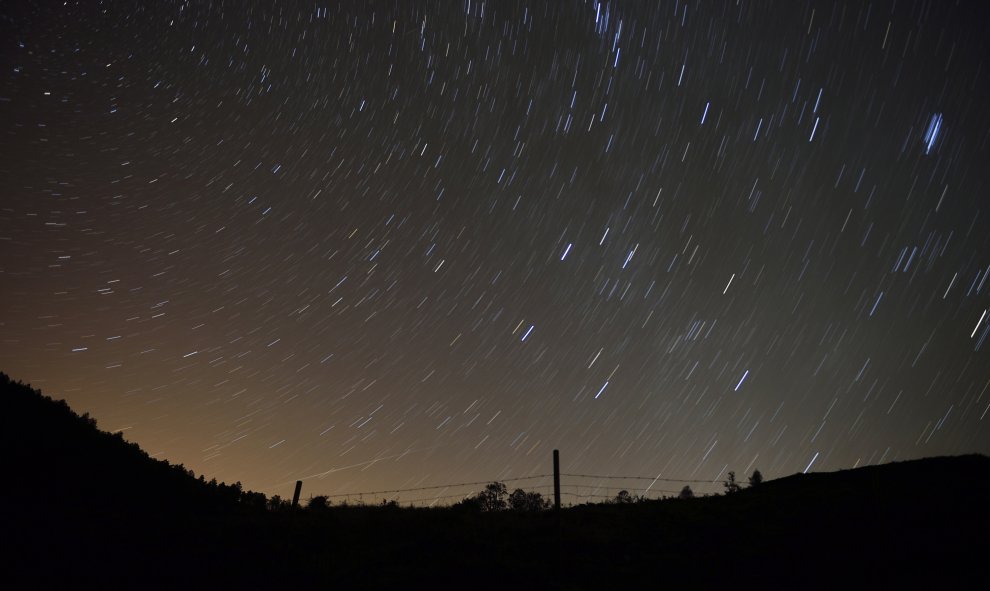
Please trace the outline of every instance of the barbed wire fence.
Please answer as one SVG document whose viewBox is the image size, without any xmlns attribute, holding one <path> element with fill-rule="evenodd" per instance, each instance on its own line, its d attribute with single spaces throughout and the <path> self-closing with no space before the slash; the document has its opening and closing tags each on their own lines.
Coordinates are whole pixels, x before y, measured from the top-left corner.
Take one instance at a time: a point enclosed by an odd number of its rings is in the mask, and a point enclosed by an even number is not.
<svg viewBox="0 0 990 591">
<path fill-rule="evenodd" d="M 345 505 L 365 505 L 394 504 L 411 507 L 427 507 L 448 506 L 478 495 L 491 483 L 503 483 L 510 492 L 518 488 L 528 492 L 537 492 L 551 500 L 570 505 L 613 500 L 624 490 L 631 499 L 649 499 L 654 500 L 679 496 L 689 486 L 694 496 L 708 496 L 723 492 L 724 480 L 670 478 L 662 476 L 590 474 L 558 472 L 509 478 L 503 478 L 402 488 L 324 494 L 320 493 L 310 494 L 308 498 L 322 497 L 332 504 Z M 298 505 L 298 489 L 292 503 Z M 559 493 L 559 498 L 554 496 L 555 488 Z M 551 478 L 558 483 L 556 488 Z M 302 486 L 299 480 L 297 489 Z"/>
</svg>

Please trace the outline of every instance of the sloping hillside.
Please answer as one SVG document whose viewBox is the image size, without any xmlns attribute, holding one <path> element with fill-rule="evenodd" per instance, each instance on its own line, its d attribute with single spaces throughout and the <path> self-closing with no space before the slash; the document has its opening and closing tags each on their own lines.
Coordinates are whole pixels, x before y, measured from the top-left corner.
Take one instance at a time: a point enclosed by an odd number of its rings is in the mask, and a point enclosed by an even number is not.
<svg viewBox="0 0 990 591">
<path fill-rule="evenodd" d="M 265 496 L 240 490 L 240 486 L 211 483 L 180 466 L 150 458 L 141 448 L 117 435 L 98 430 L 94 419 L 74 413 L 64 401 L 52 400 L 0 373 L 0 443 L 5 471 L 0 496 L 0 513 L 8 549 L 2 554 L 4 581 L 21 579 L 40 588 L 70 585 L 107 585 L 115 587 L 174 587 L 201 573 L 235 572 L 237 564 L 222 557 L 238 524 L 263 515 Z"/>
<path fill-rule="evenodd" d="M 63 400 L 54 400 L 0 373 L 0 440 L 9 474 L 4 493 L 13 503 L 48 507 L 51 511 L 72 513 L 112 509 L 117 512 L 145 511 L 153 508 L 156 512 L 233 510 L 252 502 L 263 504 L 263 498 L 243 494 L 238 483 L 230 486 L 207 483 L 182 467 L 151 458 L 135 444 L 125 441 L 120 434 L 110 434 L 98 429 L 95 420 L 86 415 L 78 416 Z"/>
<path fill-rule="evenodd" d="M 578 506 L 560 511 L 481 513 L 474 504 L 433 510 L 359 506 L 267 511 L 262 495 L 242 492 L 238 486 L 212 485 L 180 468 L 154 459 L 119 436 L 100 432 L 91 420 L 0 374 L 0 446 L 7 471 L 0 501 L 5 537 L 15 541 L 2 556 L 7 577 L 46 587 L 84 586 L 135 587 L 303 585 L 360 588 L 557 589 L 761 586 L 775 588 L 824 588 L 847 587 L 966 588 L 980 585 L 984 575 L 984 538 L 990 524 L 990 458 L 979 456 L 932 458 L 836 472 L 789 476 L 721 497 Z"/>
</svg>

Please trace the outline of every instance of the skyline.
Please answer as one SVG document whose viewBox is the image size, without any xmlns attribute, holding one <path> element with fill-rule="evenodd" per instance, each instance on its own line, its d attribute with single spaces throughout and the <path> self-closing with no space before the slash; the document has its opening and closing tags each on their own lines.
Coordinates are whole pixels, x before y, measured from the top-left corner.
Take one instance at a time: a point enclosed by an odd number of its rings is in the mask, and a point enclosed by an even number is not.
<svg viewBox="0 0 990 591">
<path fill-rule="evenodd" d="M 84 411 L 155 456 L 257 491 L 286 496 L 299 478 L 308 492 L 334 494 L 547 474 L 551 450 L 560 449 L 564 473 L 625 474 L 721 481 L 731 469 L 741 479 L 758 468 L 766 478 L 945 454 L 990 453 L 989 236 L 986 217 L 990 129 L 985 41 L 979 7 L 936 3 L 596 3 L 464 2 L 446 4 L 402 3 L 277 6 L 248 1 L 233 8 L 203 2 L 6 7 L 0 115 L 6 135 L 0 166 L 8 189 L 0 207 L 0 370 Z"/>
</svg>

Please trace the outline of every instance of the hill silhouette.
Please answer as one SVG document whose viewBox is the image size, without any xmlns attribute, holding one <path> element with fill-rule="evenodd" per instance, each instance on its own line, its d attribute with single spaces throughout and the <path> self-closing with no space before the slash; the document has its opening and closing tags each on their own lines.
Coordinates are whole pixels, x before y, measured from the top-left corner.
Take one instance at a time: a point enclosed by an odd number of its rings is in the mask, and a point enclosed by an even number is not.
<svg viewBox="0 0 990 591">
<path fill-rule="evenodd" d="M 244 494 L 239 483 L 230 486 L 197 479 L 183 466 L 153 459 L 137 445 L 124 440 L 120 433 L 112 434 L 99 430 L 95 420 L 87 415 L 79 416 L 62 400 L 52 400 L 0 373 L 0 391 L 2 395 L 0 429 L 7 455 L 5 464 L 10 469 L 6 494 L 16 503 L 51 502 L 50 510 L 58 512 L 84 510 L 144 511 L 150 504 L 167 513 L 192 510 L 203 512 L 230 511 L 245 503 L 264 501 L 258 497 Z"/>
<path fill-rule="evenodd" d="M 225 540 L 214 535 L 226 525 L 263 511 L 265 495 L 243 491 L 239 483 L 228 485 L 199 479 L 181 465 L 153 459 L 135 444 L 125 441 L 120 433 L 112 434 L 99 430 L 94 419 L 74 413 L 63 400 L 54 400 L 0 373 L 0 436 L 4 472 L 1 496 L 5 523 L 10 525 L 11 543 L 1 557 L 11 566 L 5 572 L 27 569 L 22 574 L 37 583 L 101 582 L 106 584 L 131 586 L 135 574 L 158 569 L 154 565 L 177 548 L 188 548 L 190 561 L 208 562 L 213 547 Z M 195 536 L 196 543 L 189 544 L 189 536 Z"/>
<path fill-rule="evenodd" d="M 194 477 L 187 469 L 154 459 L 123 437 L 99 431 L 94 421 L 0 373 L 0 438 L 6 470 L 0 503 L 5 542 L 1 557 L 5 582 L 21 581 L 40 587 L 172 588 L 293 585 L 356 588 L 580 589 L 641 585 L 651 589 L 668 585 L 820 588 L 881 586 L 956 588 L 977 586 L 984 580 L 983 545 L 990 519 L 990 458 L 978 455 L 924 459 L 836 472 L 789 476 L 724 496 L 579 506 L 557 511 L 483 513 L 472 503 L 440 509 L 412 509 L 389 506 L 338 506 L 295 510 L 266 508 L 264 495 Z"/>
</svg>

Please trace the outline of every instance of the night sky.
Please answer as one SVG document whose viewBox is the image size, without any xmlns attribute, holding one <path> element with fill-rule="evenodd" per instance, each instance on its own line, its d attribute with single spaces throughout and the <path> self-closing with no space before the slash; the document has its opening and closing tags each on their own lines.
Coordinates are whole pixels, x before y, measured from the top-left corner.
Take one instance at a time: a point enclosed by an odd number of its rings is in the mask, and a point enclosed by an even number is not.
<svg viewBox="0 0 990 591">
<path fill-rule="evenodd" d="M 584 479 L 576 494 L 615 494 L 607 487 L 650 488 L 650 497 L 681 488 L 669 479 L 718 481 L 758 469 L 768 478 L 944 454 L 990 453 L 990 51 L 981 2 L 789 2 L 272 2 L 3 2 L 0 62 L 0 370 L 61 399 L 160 458 L 264 493 L 290 496 L 295 479 L 305 479 L 304 492 L 337 494 L 546 475 L 557 447 L 565 473 L 659 477 L 657 482 Z M 469 493 L 469 487 L 388 495 L 404 501 Z M 519 483 L 545 492 L 545 477 Z M 717 492 L 721 485 L 696 483 L 695 492 Z"/>
</svg>

